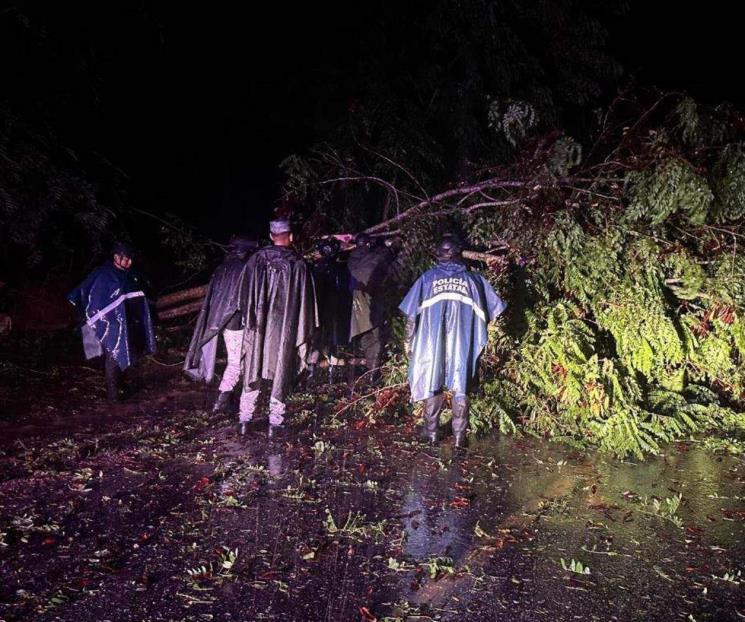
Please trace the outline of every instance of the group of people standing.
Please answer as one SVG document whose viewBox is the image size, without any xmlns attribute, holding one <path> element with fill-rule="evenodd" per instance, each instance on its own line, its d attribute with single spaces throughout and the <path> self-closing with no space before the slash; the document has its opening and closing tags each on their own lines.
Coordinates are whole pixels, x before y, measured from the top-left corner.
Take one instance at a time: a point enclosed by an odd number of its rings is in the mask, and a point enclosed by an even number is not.
<svg viewBox="0 0 745 622">
<path fill-rule="evenodd" d="M 227 365 L 221 379 L 214 410 L 227 410 L 237 385 L 241 385 L 239 404 L 239 432 L 242 436 L 268 397 L 269 437 L 274 437 L 284 429 L 288 397 L 303 369 L 311 382 L 318 379 L 325 358 L 330 382 L 340 364 L 365 366 L 369 382 L 374 382 L 381 364 L 387 336 L 388 301 L 397 277 L 395 245 L 377 244 L 368 234 L 358 234 L 353 251 L 343 260 L 338 239 L 331 237 L 320 240 L 317 246 L 319 260 L 310 265 L 294 248 L 290 221 L 277 219 L 270 223 L 271 245 L 263 248 L 248 238 L 233 237 L 224 261 L 213 273 L 184 364 L 184 371 L 192 378 L 210 383 L 214 377 L 218 343 L 221 338 L 227 351 Z M 424 400 L 424 437 L 435 444 L 438 440 L 439 420 L 446 401 L 445 389 L 452 392 L 453 434 L 456 446 L 464 446 L 468 419 L 468 395 L 477 376 L 478 359 L 487 341 L 487 325 L 506 308 L 485 278 L 469 270 L 461 257 L 462 245 L 457 236 L 445 235 L 435 249 L 436 265 L 417 279 L 398 307 L 406 317 L 406 351 L 410 359 L 409 377 L 413 402 Z M 155 344 L 147 301 L 131 270 L 131 253 L 119 246 L 111 262 L 96 270 L 67 298 L 84 311 L 83 340 L 87 357 L 105 354 L 107 378 L 131 364 L 137 354 L 154 351 Z"/>
</svg>

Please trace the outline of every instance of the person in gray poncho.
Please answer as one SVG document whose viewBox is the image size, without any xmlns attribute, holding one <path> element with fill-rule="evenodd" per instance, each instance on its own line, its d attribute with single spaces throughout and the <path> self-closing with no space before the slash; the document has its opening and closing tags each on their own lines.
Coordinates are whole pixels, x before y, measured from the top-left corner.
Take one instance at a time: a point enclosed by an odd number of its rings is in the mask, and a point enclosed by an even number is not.
<svg viewBox="0 0 745 622">
<path fill-rule="evenodd" d="M 248 260 L 241 277 L 241 307 L 245 332 L 243 341 L 244 371 L 243 391 L 241 395 L 239 434 L 245 434 L 248 422 L 253 419 L 263 384 L 270 384 L 269 433 L 273 437 L 282 425 L 286 411 L 286 398 L 293 386 L 298 370 L 304 367 L 313 333 L 319 324 L 314 282 L 311 272 L 303 259 L 292 247 L 293 238 L 289 222 L 284 219 L 270 222 L 270 235 L 273 245 L 257 252 Z"/>
<path fill-rule="evenodd" d="M 393 285 L 395 253 L 385 245 L 377 245 L 371 236 L 365 233 L 359 233 L 356 239 L 356 247 L 351 253 L 347 262 L 350 278 L 350 288 L 352 295 L 352 304 L 349 337 L 355 351 L 363 354 L 365 365 L 374 380 L 381 365 L 387 335 L 386 304 L 388 290 Z"/>
<path fill-rule="evenodd" d="M 257 241 L 234 235 L 229 242 L 225 259 L 212 275 L 208 288 L 195 328 L 184 365 L 184 372 L 193 379 L 210 383 L 214 376 L 216 355 L 218 346 L 218 337 L 222 335 L 227 353 L 227 364 L 219 386 L 219 393 L 213 408 L 214 413 L 225 410 L 229 405 L 233 390 L 240 380 L 241 370 L 241 351 L 243 339 L 243 328 L 240 310 L 240 289 L 242 272 L 248 258 L 258 247 Z"/>
<path fill-rule="evenodd" d="M 444 388 L 452 392 L 453 434 L 456 447 L 464 447 L 469 413 L 468 393 L 476 376 L 479 358 L 487 342 L 487 325 L 505 310 L 506 306 L 483 276 L 470 272 L 462 260 L 460 242 L 453 235 L 446 235 L 435 250 L 437 264 L 418 278 L 398 307 L 407 317 L 405 347 L 410 358 L 409 379 L 412 402 L 424 400 L 425 438 L 434 444 L 438 441 L 439 418 L 445 402 Z"/>
</svg>

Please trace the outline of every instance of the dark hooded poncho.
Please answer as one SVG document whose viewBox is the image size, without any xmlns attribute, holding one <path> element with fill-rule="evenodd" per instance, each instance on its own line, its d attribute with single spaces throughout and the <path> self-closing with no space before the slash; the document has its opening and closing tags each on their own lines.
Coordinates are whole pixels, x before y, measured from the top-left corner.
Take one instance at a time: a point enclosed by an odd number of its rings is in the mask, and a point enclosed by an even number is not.
<svg viewBox="0 0 745 622">
<path fill-rule="evenodd" d="M 398 308 L 409 318 L 416 322 L 409 368 L 409 379 L 412 401 L 423 400 L 446 388 L 458 395 L 467 395 L 470 383 L 476 375 L 479 358 L 487 342 L 487 325 L 505 310 L 506 306 L 483 276 L 469 272 L 463 264 L 451 261 L 441 262 L 418 278 Z"/>
<path fill-rule="evenodd" d="M 219 335 L 226 328 L 232 328 L 240 308 L 242 273 L 246 263 L 244 249 L 238 249 L 230 252 L 224 261 L 215 271 L 210 281 L 205 299 L 196 324 L 184 365 L 184 371 L 192 378 L 210 383 L 214 375 L 215 363 Z M 239 322 L 235 329 L 240 328 Z"/>
<path fill-rule="evenodd" d="M 349 274 L 347 266 L 333 258 L 322 260 L 314 266 L 313 271 L 317 292 L 320 324 L 315 341 L 316 345 L 319 349 L 332 351 L 339 346 L 346 346 L 349 342 L 349 336 L 352 301 L 352 295 L 349 289 Z"/>
<path fill-rule="evenodd" d="M 244 388 L 255 385 L 262 379 L 272 380 L 272 397 L 283 402 L 292 387 L 299 364 L 304 364 L 304 356 L 318 322 L 318 315 L 314 282 L 310 271 L 304 260 L 293 250 L 287 247 L 273 246 L 258 251 L 247 263 L 242 274 L 242 307 L 245 328 L 243 348 L 244 360 Z"/>
<path fill-rule="evenodd" d="M 85 354 L 87 359 L 102 355 L 104 351 L 110 354 L 121 370 L 125 370 L 144 354 L 155 352 L 156 344 L 150 311 L 140 278 L 134 270 L 119 270 L 110 261 L 92 271 L 85 280 L 68 294 L 67 298 L 84 316 L 84 323 L 81 329 Z"/>
<path fill-rule="evenodd" d="M 383 324 L 385 319 L 386 286 L 389 281 L 389 274 L 395 258 L 392 252 L 386 247 L 373 247 L 361 246 L 352 251 L 348 260 L 348 266 L 350 277 L 350 287 L 352 294 L 352 304 L 349 339 L 367 332 Z"/>
</svg>

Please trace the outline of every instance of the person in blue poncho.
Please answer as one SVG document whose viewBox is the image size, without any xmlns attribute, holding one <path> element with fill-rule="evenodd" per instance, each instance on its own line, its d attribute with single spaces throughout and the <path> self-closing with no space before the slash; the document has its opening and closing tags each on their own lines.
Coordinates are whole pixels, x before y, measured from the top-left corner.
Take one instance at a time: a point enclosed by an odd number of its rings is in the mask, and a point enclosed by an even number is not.
<svg viewBox="0 0 745 622">
<path fill-rule="evenodd" d="M 119 386 L 120 374 L 145 354 L 156 351 L 155 337 L 149 307 L 141 279 L 132 268 L 133 250 L 126 244 L 116 243 L 112 251 L 113 259 L 93 270 L 86 279 L 69 293 L 67 299 L 81 312 L 83 323 L 81 328 L 84 351 L 87 359 L 103 355 L 105 359 L 105 375 L 108 400 L 113 403 L 119 400 Z"/>
<path fill-rule="evenodd" d="M 483 276 L 469 271 L 462 259 L 462 246 L 455 236 L 448 234 L 443 237 L 436 249 L 437 264 L 418 278 L 398 307 L 407 317 L 405 347 L 410 358 L 409 379 L 412 402 L 424 401 L 424 438 L 434 444 L 438 439 L 439 418 L 445 402 L 444 388 L 452 392 L 452 424 L 455 447 L 465 447 L 469 410 L 468 392 L 477 374 L 478 360 L 487 342 L 487 325 L 505 310 L 506 305 Z"/>
</svg>

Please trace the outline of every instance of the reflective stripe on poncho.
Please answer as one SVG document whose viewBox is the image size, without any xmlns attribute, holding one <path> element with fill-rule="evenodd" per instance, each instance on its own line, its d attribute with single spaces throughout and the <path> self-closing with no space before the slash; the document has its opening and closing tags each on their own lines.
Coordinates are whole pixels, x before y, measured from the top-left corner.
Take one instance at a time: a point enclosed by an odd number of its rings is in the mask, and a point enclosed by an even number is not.
<svg viewBox="0 0 745 622">
<path fill-rule="evenodd" d="M 409 379 L 412 401 L 423 400 L 446 388 L 457 394 L 467 394 L 470 381 L 476 376 L 478 360 L 487 342 L 487 325 L 505 310 L 506 305 L 499 297 L 485 278 L 480 275 L 469 272 L 463 264 L 452 262 L 441 262 L 418 278 L 398 308 L 410 318 L 415 318 L 416 323 L 409 369 Z"/>
</svg>

